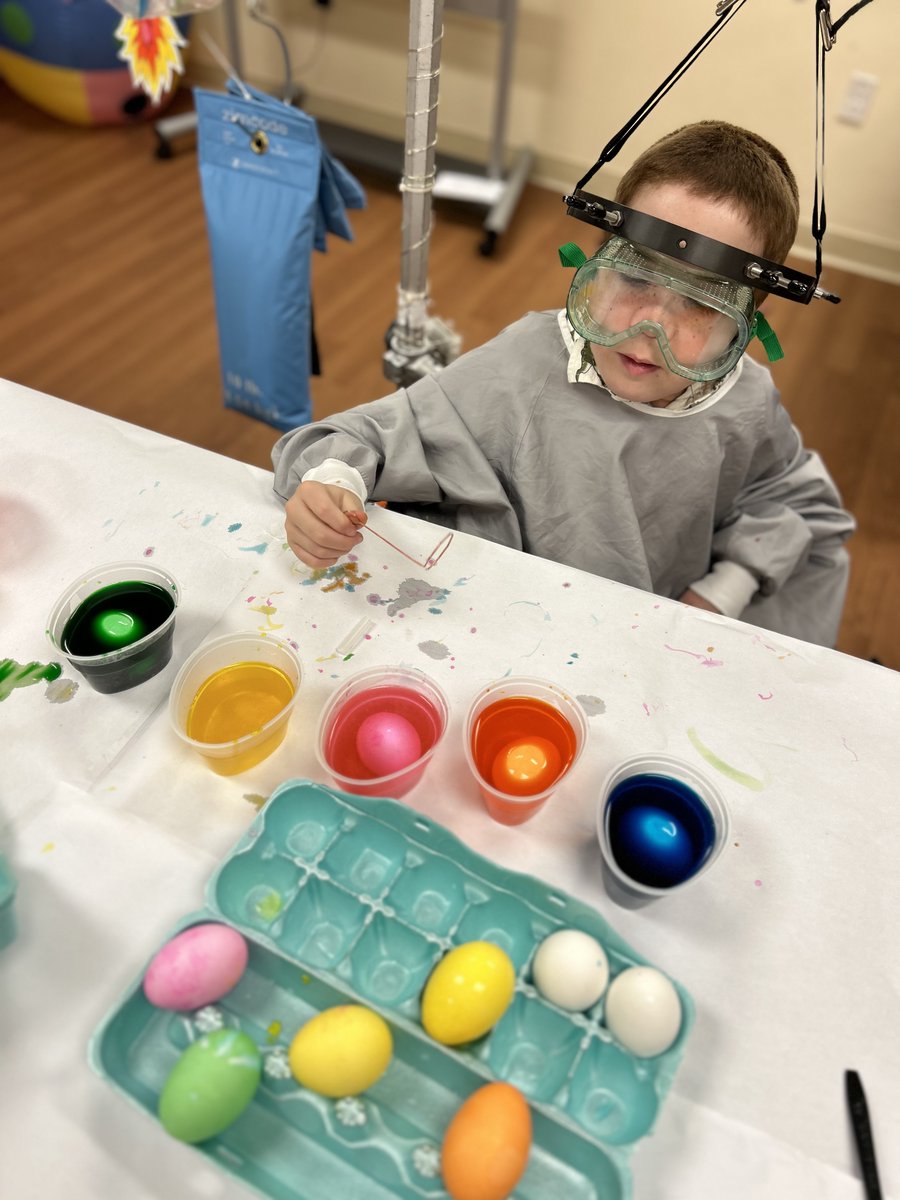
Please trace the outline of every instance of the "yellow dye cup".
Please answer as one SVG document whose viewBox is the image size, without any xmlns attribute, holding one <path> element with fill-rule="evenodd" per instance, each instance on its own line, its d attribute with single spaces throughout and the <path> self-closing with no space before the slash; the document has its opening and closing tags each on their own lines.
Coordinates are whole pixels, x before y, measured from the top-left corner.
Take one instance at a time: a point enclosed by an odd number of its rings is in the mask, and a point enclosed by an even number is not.
<svg viewBox="0 0 900 1200">
<path fill-rule="evenodd" d="M 301 662 L 290 644 L 280 638 L 247 633 L 223 635 L 203 645 L 186 660 L 173 683 L 168 704 L 171 723 L 180 739 L 204 757 L 211 769 L 222 775 L 240 774 L 268 757 L 283 740 L 299 694 Z"/>
</svg>

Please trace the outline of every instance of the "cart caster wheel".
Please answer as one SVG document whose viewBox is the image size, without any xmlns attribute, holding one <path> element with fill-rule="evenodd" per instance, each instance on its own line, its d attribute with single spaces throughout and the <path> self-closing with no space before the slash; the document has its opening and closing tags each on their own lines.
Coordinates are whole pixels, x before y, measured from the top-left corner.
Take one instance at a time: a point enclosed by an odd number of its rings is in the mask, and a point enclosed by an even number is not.
<svg viewBox="0 0 900 1200">
<path fill-rule="evenodd" d="M 155 151 L 155 157 L 159 159 L 171 159 L 173 156 L 173 151 L 171 143 L 169 141 L 161 139 Z"/>
<path fill-rule="evenodd" d="M 493 255 L 496 245 L 498 236 L 496 231 L 491 230 L 486 232 L 484 239 L 480 244 L 478 248 L 481 255 L 485 257 L 489 257 Z"/>
</svg>

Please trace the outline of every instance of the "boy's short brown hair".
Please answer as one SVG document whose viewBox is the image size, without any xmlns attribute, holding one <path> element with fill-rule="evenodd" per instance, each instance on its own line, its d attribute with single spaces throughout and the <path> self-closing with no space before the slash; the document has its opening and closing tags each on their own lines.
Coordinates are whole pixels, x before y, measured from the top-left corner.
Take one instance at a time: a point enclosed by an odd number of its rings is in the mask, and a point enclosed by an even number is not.
<svg viewBox="0 0 900 1200">
<path fill-rule="evenodd" d="M 625 173 L 616 191 L 616 199 L 627 206 L 644 185 L 679 183 L 704 198 L 733 202 L 741 209 L 754 233 L 763 240 L 763 256 L 778 263 L 784 262 L 796 238 L 799 218 L 799 195 L 796 180 L 785 157 L 777 148 L 755 133 L 724 122 L 709 120 L 681 127 L 652 144 Z"/>
</svg>

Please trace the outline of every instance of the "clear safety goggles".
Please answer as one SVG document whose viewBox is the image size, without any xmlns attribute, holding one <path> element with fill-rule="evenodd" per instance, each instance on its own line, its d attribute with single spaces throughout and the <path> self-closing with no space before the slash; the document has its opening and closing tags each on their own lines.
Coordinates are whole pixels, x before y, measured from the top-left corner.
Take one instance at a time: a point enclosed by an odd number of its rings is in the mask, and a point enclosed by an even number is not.
<svg viewBox="0 0 900 1200">
<path fill-rule="evenodd" d="M 574 329 L 587 340 L 610 348 L 642 337 L 644 347 L 650 340 L 654 346 L 633 356 L 642 361 L 651 361 L 695 382 L 719 379 L 733 368 L 757 330 L 753 289 L 720 277 L 687 267 L 663 255 L 648 251 L 620 236 L 612 236 L 597 253 L 578 268 L 568 293 L 567 312 Z"/>
</svg>

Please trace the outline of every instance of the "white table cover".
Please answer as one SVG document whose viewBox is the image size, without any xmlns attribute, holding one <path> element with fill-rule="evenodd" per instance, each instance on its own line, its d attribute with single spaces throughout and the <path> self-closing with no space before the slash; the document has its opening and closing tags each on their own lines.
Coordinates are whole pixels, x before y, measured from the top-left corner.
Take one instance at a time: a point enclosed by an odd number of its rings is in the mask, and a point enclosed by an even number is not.
<svg viewBox="0 0 900 1200">
<path fill-rule="evenodd" d="M 677 978 L 694 996 L 698 1018 L 655 1128 L 632 1155 L 636 1200 L 860 1197 L 863 1193 L 843 1095 L 844 1068 L 858 1069 L 867 1091 L 885 1196 L 900 1195 L 900 821 L 900 675 L 876 666 L 458 534 L 438 564 L 427 571 L 370 534 L 355 556 L 320 574 L 303 567 L 283 544 L 282 513 L 267 473 L 0 380 L 0 660 L 59 662 L 44 634 L 50 606 L 72 578 L 107 561 L 147 559 L 173 572 L 183 588 L 171 664 L 132 692 L 101 696 L 67 666 L 77 690 L 39 684 L 15 689 L 0 704 L 0 844 L 17 878 L 18 937 L 0 955 L 0 1193 L 11 1200 L 242 1197 L 248 1190 L 172 1139 L 90 1071 L 85 1053 L 90 1034 L 155 947 L 182 915 L 202 906 L 205 881 L 276 785 L 295 776 L 323 780 L 312 746 L 317 714 L 337 683 L 365 666 L 399 662 L 427 670 L 450 696 L 451 723 L 425 778 L 405 800 L 499 863 L 549 880 L 593 905 L 646 957 Z M 604 892 L 594 823 L 598 792 L 608 770 L 622 758 L 646 750 L 682 755 L 720 784 L 732 818 L 731 842 L 709 874 L 687 890 L 635 911 L 617 906 Z M 167 693 L 181 661 L 208 636 L 250 628 L 295 641 L 305 668 L 301 696 L 286 742 L 268 759 L 239 777 L 222 778 L 178 742 L 167 722 Z M 590 716 L 590 740 L 582 761 L 543 811 L 524 827 L 506 828 L 489 819 L 464 764 L 461 736 L 467 703 L 484 682 L 508 674 L 540 675 L 579 695 Z M 422 562 L 443 531 L 378 509 L 372 525 Z M 349 657 L 336 649 L 367 618 L 375 624 Z"/>
</svg>

